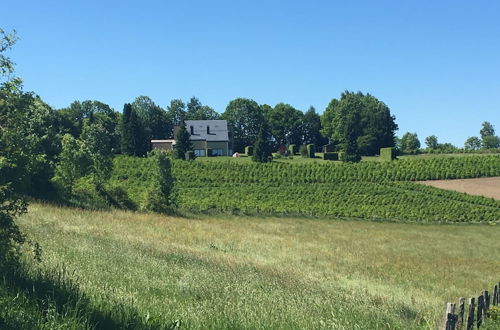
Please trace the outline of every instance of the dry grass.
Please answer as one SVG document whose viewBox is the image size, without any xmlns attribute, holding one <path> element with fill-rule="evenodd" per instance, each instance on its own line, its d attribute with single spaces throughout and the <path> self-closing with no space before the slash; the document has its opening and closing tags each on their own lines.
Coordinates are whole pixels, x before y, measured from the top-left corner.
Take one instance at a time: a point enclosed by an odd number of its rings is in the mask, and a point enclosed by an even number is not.
<svg viewBox="0 0 500 330">
<path fill-rule="evenodd" d="M 33 204 L 28 214 L 19 221 L 24 230 L 41 243 L 44 251 L 44 262 L 40 267 L 55 270 L 62 262 L 75 273 L 84 292 L 97 301 L 103 294 L 132 301 L 143 314 L 167 320 L 179 319 L 187 328 L 324 328 L 347 329 L 392 328 L 433 328 L 440 318 L 446 301 L 479 293 L 499 280 L 500 258 L 499 226 L 481 225 L 425 225 L 308 219 L 242 217 L 220 217 L 180 218 L 120 211 L 95 212 Z"/>
</svg>

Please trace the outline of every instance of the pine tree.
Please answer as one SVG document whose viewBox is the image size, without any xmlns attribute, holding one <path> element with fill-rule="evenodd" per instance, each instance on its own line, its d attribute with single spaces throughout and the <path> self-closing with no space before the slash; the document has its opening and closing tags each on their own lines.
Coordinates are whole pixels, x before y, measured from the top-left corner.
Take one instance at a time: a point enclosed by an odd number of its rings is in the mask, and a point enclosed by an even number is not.
<svg viewBox="0 0 500 330">
<path fill-rule="evenodd" d="M 269 140 L 270 134 L 268 125 L 266 119 L 262 118 L 260 127 L 254 147 L 254 151 L 252 157 L 252 161 L 259 162 L 263 163 L 271 161 L 272 152 L 271 145 Z"/>
<path fill-rule="evenodd" d="M 181 122 L 180 128 L 176 134 L 175 138 L 176 142 L 175 148 L 174 157 L 178 159 L 185 159 L 185 155 L 187 151 L 189 151 L 193 150 L 193 147 L 190 139 L 190 135 L 186 128 L 186 126 L 185 122 Z"/>
<path fill-rule="evenodd" d="M 147 138 L 145 134 L 144 129 L 136 112 L 131 105 L 128 103 L 124 105 L 121 126 L 121 150 L 123 154 L 128 155 L 142 156 L 145 155 L 149 148 L 149 144 Z"/>
<path fill-rule="evenodd" d="M 125 103 L 123 110 L 123 114 L 121 120 L 121 150 L 123 154 L 128 155 L 135 155 L 135 149 L 134 136 L 130 120 L 132 109 L 131 104 Z"/>
</svg>

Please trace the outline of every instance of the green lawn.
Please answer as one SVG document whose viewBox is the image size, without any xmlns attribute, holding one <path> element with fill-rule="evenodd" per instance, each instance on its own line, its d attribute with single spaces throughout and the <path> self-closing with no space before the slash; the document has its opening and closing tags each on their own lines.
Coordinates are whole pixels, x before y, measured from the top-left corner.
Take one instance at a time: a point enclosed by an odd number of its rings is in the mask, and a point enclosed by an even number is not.
<svg viewBox="0 0 500 330">
<path fill-rule="evenodd" d="M 497 271 L 500 267 L 500 227 L 493 225 L 428 225 L 292 218 L 252 217 L 212 217 L 182 218 L 120 211 L 100 212 L 32 204 L 28 213 L 19 220 L 22 229 L 42 245 L 44 262 L 36 268 L 50 272 L 65 265 L 67 277 L 77 282 L 95 310 L 104 312 L 114 309 L 117 304 L 130 304 L 144 320 L 154 320 L 167 323 L 180 319 L 182 328 L 207 329 L 262 329 L 266 328 L 353 329 L 412 329 L 435 328 L 442 316 L 445 302 L 477 294 L 499 280 Z M 0 309 L 6 302 L 0 298 Z"/>
</svg>

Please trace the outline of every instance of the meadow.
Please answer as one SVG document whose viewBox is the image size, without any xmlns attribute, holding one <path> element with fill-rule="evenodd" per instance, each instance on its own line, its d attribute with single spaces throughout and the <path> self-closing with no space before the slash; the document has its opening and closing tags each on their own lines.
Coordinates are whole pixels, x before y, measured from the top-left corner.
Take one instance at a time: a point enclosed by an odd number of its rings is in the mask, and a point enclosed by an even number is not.
<svg viewBox="0 0 500 330">
<path fill-rule="evenodd" d="M 41 289 L 35 281 L 4 292 L 0 290 L 0 308 L 25 301 L 28 307 L 48 306 L 49 313 L 32 313 L 18 321 L 21 329 L 33 324 L 42 328 L 102 328 L 106 320 L 125 328 L 153 325 L 173 325 L 179 319 L 181 328 L 200 329 L 262 329 L 266 328 L 287 329 L 434 329 L 442 318 L 444 304 L 459 297 L 475 295 L 498 281 L 500 242 L 498 225 L 430 225 L 280 217 L 211 216 L 176 217 L 116 210 L 108 211 L 91 211 L 33 203 L 28 213 L 19 219 L 22 229 L 43 246 L 42 263 L 26 260 L 29 266 L 29 277 L 36 278 L 43 274 L 55 274 L 56 282 L 76 283 L 86 303 L 72 306 L 56 294 L 36 295 Z M 127 323 L 114 312 L 125 305 L 138 323 Z M 0 320 L 9 320 L 9 315 L 0 315 Z M 33 295 L 39 298 L 33 306 Z"/>
</svg>

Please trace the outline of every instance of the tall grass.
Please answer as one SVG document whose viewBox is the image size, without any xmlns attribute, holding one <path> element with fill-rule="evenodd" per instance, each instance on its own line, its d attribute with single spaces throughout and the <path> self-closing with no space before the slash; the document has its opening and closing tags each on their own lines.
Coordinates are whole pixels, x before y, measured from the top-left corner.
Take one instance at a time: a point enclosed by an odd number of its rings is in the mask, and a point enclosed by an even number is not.
<svg viewBox="0 0 500 330">
<path fill-rule="evenodd" d="M 69 280 L 76 282 L 92 309 L 108 315 L 116 304 L 131 306 L 142 323 L 155 322 L 168 325 L 174 320 L 180 320 L 181 327 L 197 329 L 263 328 L 406 329 L 434 328 L 440 320 L 445 302 L 463 296 L 476 294 L 498 280 L 496 271 L 500 266 L 499 226 L 481 225 L 425 225 L 308 219 L 241 217 L 209 217 L 183 218 L 119 211 L 101 212 L 55 207 L 33 203 L 29 213 L 18 222 L 30 236 L 41 243 L 44 252 L 42 264 L 32 266 L 33 272 L 50 272 L 64 263 Z M 87 316 L 87 326 L 94 324 Z"/>
</svg>

